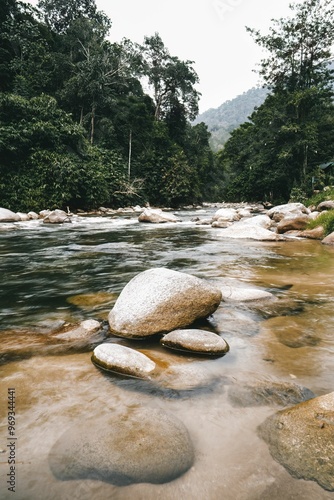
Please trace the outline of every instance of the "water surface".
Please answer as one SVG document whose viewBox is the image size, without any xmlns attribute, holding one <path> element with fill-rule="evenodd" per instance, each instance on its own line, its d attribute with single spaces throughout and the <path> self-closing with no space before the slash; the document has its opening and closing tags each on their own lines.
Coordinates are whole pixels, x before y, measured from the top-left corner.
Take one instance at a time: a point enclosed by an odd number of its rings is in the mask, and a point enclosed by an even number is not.
<svg viewBox="0 0 334 500">
<path fill-rule="evenodd" d="M 222 229 L 194 225 L 191 219 L 197 212 L 179 212 L 182 223 L 158 225 L 139 224 L 135 217 L 85 217 L 63 226 L 47 226 L 39 222 L 17 223 L 17 230 L 0 232 L 0 336 L 2 356 L 0 401 L 6 402 L 8 387 L 15 387 L 17 402 L 18 473 L 16 499 L 146 499 L 224 499 L 228 500 L 269 499 L 334 499 L 334 494 L 325 491 L 313 482 L 295 479 L 279 464 L 272 459 L 266 445 L 257 435 L 257 427 L 269 415 L 283 407 L 268 401 L 253 405 L 251 396 L 238 405 L 233 392 L 257 383 L 293 382 L 320 395 L 334 390 L 334 318 L 334 249 L 318 242 L 301 240 L 269 243 L 226 239 Z M 149 268 L 163 266 L 217 282 L 252 285 L 275 294 L 279 305 L 275 308 L 269 304 L 223 303 L 204 327 L 220 334 L 230 344 L 230 352 L 223 358 L 211 359 L 180 355 L 163 349 L 153 340 L 133 343 L 108 337 L 105 330 L 87 344 L 59 346 L 50 340 L 50 331 L 60 322 L 76 323 L 86 319 L 105 321 L 115 299 L 127 282 L 138 273 Z M 164 485 L 138 484 L 123 487 L 92 480 L 60 481 L 53 476 L 48 465 L 48 454 L 55 441 L 75 421 L 109 413 L 114 408 L 127 408 L 135 405 L 159 408 L 176 416 L 187 426 L 195 448 L 195 464 L 185 475 Z M 121 378 L 102 372 L 90 362 L 91 351 L 100 341 L 114 341 L 133 346 L 151 357 L 158 364 L 159 374 L 153 382 Z M 1 454 L 0 485 L 5 498 L 13 498 L 3 483 L 8 466 L 5 453 Z M 2 437 L 0 448 L 5 449 L 7 408 L 3 405 L 0 410 Z M 20 351 L 20 342 L 26 346 Z"/>
</svg>

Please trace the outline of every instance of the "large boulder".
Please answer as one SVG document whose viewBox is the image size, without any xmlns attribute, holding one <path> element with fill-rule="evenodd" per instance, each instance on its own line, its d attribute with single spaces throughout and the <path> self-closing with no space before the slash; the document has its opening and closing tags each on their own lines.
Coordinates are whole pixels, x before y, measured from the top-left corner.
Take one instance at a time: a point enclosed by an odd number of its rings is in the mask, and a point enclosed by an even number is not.
<svg viewBox="0 0 334 500">
<path fill-rule="evenodd" d="M 239 220 L 240 218 L 236 209 L 232 208 L 222 208 L 215 212 L 213 219 L 215 222 L 216 220 L 227 221 L 231 222 Z"/>
<path fill-rule="evenodd" d="M 277 226 L 277 231 L 280 235 L 288 231 L 299 230 L 297 231 L 303 230 L 306 228 L 311 219 L 308 215 L 304 214 L 305 215 L 291 215 L 287 216 L 280 220 L 280 221 Z"/>
<path fill-rule="evenodd" d="M 53 211 L 52 211 L 43 218 L 43 223 L 58 224 L 67 223 L 71 222 L 71 220 L 69 216 L 66 212 L 62 210 L 57 209 Z"/>
<path fill-rule="evenodd" d="M 325 234 L 323 226 L 318 226 L 313 229 L 305 230 L 304 230 L 299 233 L 298 236 L 305 238 L 312 239 L 323 239 Z"/>
<path fill-rule="evenodd" d="M 151 209 L 147 208 L 143 210 L 143 212 L 139 215 L 138 220 L 139 222 L 156 223 L 179 222 L 180 220 L 173 214 L 164 212 L 160 209 Z"/>
<path fill-rule="evenodd" d="M 225 237 L 241 239 L 251 239 L 263 241 L 275 241 L 283 238 L 276 233 L 267 229 L 271 227 L 272 223 L 271 219 L 266 215 L 259 215 L 254 217 L 242 219 L 231 226 L 227 228 L 222 231 L 222 235 Z"/>
<path fill-rule="evenodd" d="M 206 281 L 191 275 L 163 268 L 153 268 L 137 275 L 125 286 L 109 314 L 108 319 L 111 332 L 119 336 L 133 338 L 139 338 L 148 336 L 158 333 L 163 333 L 192 324 L 195 320 L 209 316 L 218 308 L 222 298 L 221 291 Z"/>
<path fill-rule="evenodd" d="M 1 208 L 0 206 L 0 222 L 13 222 L 20 221 L 21 219 L 19 215 L 5 208 Z"/>
<path fill-rule="evenodd" d="M 330 245 L 333 246 L 334 244 L 334 232 L 331 233 L 323 239 L 321 243 L 326 245 Z"/>
<path fill-rule="evenodd" d="M 321 212 L 321 211 L 328 210 L 334 210 L 334 200 L 327 200 L 322 202 L 317 206 L 317 210 Z"/>
<path fill-rule="evenodd" d="M 288 470 L 294 476 L 302 479 L 315 481 L 326 490 L 334 491 L 334 392 L 315 398 L 279 412 L 268 418 L 259 428 L 259 434 L 268 444 L 272 456 Z"/>
<path fill-rule="evenodd" d="M 81 480 L 90 479 L 103 481 L 120 486 L 136 483 L 145 483 L 162 484 L 173 480 L 184 474 L 194 463 L 194 452 L 192 443 L 186 427 L 179 419 L 160 410 L 152 408 L 129 408 L 120 410 L 114 409 L 107 415 L 98 415 L 85 421 L 80 420 L 62 434 L 49 453 L 49 464 L 52 472 L 57 479 L 64 480 Z"/>
<path fill-rule="evenodd" d="M 292 215 L 299 216 L 303 214 L 309 214 L 310 210 L 301 203 L 289 203 L 287 204 L 280 205 L 272 208 L 267 211 L 267 215 L 271 218 L 276 222 L 278 222 L 288 215 Z"/>
</svg>

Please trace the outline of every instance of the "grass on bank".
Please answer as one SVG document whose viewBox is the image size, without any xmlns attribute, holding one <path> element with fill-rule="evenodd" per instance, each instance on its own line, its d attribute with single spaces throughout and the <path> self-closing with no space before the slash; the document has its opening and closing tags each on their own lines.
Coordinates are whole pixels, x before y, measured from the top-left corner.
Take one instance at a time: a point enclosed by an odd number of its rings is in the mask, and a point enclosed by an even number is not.
<svg viewBox="0 0 334 500">
<path fill-rule="evenodd" d="M 330 210 L 322 213 L 315 219 L 309 222 L 307 229 L 313 229 L 321 225 L 324 229 L 325 236 L 334 232 L 334 210 Z"/>
</svg>

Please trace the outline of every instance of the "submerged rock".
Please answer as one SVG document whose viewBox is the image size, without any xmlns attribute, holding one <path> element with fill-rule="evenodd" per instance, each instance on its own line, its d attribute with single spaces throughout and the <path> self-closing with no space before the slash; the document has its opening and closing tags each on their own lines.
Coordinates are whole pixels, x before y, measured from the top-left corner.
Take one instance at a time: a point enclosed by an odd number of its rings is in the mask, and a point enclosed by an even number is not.
<svg viewBox="0 0 334 500">
<path fill-rule="evenodd" d="M 315 398 L 279 412 L 268 418 L 259 428 L 259 434 L 267 443 L 273 458 L 283 465 L 292 475 L 298 478 L 315 481 L 326 490 L 334 491 L 334 392 Z"/>
<path fill-rule="evenodd" d="M 258 382 L 234 385 L 229 388 L 228 398 L 234 406 L 241 407 L 272 405 L 278 405 L 285 406 L 299 403 L 310 399 L 315 396 L 310 390 L 293 383 L 286 382 L 264 381 L 258 381 Z"/>
<path fill-rule="evenodd" d="M 221 356 L 225 354 L 229 351 L 229 347 L 226 341 L 218 335 L 208 331 L 196 329 L 187 329 L 183 330 L 174 330 L 163 337 L 160 342 L 163 346 L 168 348 L 200 354 L 209 355 Z"/>
<path fill-rule="evenodd" d="M 188 274 L 163 268 L 153 268 L 137 275 L 125 286 L 109 314 L 108 319 L 111 332 L 119 336 L 133 338 L 139 338 L 148 336 L 158 333 L 165 333 L 192 324 L 195 320 L 208 317 L 218 308 L 222 297 L 221 291 L 206 281 Z"/>
<path fill-rule="evenodd" d="M 112 411 L 109 415 L 78 422 L 64 433 L 54 445 L 49 454 L 49 464 L 52 472 L 57 479 L 66 480 L 94 479 L 107 482 L 121 486 L 136 483 L 145 483 L 162 484 L 173 480 L 184 474 L 194 463 L 194 452 L 192 443 L 187 430 L 183 423 L 175 417 L 157 409 L 140 407 L 127 409 L 120 411 Z"/>
<path fill-rule="evenodd" d="M 94 333 L 96 333 L 101 327 L 101 323 L 96 320 L 86 320 L 81 322 L 78 326 L 71 329 L 65 332 L 55 335 L 55 337 L 60 339 L 67 340 L 81 339 L 89 337 Z"/>
<path fill-rule="evenodd" d="M 259 301 L 276 301 L 277 299 L 272 293 L 256 288 L 235 286 L 228 284 L 220 287 L 222 291 L 223 300 L 228 301 L 246 302 Z"/>
<path fill-rule="evenodd" d="M 95 348 L 92 357 L 92 361 L 101 368 L 113 371 L 125 375 L 141 378 L 147 378 L 155 369 L 156 365 L 152 360 L 142 353 L 128 347 L 117 344 L 105 343 L 107 344 L 101 344 Z"/>
</svg>

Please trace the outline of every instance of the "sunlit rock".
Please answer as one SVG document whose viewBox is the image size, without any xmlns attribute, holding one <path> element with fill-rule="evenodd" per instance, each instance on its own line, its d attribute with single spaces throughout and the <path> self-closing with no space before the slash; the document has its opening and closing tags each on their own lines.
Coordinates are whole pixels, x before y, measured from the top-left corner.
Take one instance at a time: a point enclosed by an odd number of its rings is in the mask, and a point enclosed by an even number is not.
<svg viewBox="0 0 334 500">
<path fill-rule="evenodd" d="M 62 210 L 57 209 L 53 211 L 52 211 L 47 215 L 43 218 L 43 222 L 46 223 L 55 224 L 59 224 L 71 222 L 71 220 L 69 216 L 66 212 Z"/>
<path fill-rule="evenodd" d="M 323 239 L 321 243 L 325 245 L 332 245 L 333 247 L 334 243 L 334 232 L 331 233 Z"/>
<path fill-rule="evenodd" d="M 334 392 L 333 392 L 299 404 L 291 408 L 280 411 L 267 419 L 259 428 L 259 434 L 267 443 L 272 456 L 287 469 L 290 474 L 300 479 L 316 481 L 322 488 L 334 492 Z"/>
<path fill-rule="evenodd" d="M 324 230 L 323 226 L 318 226 L 313 229 L 305 230 L 299 232 L 298 236 L 305 238 L 312 239 L 323 239 L 324 237 Z"/>
<path fill-rule="evenodd" d="M 227 228 L 222 231 L 222 236 L 225 237 L 240 239 L 252 239 L 262 241 L 275 241 L 283 238 L 275 232 L 269 230 L 272 224 L 272 222 L 268 216 L 264 215 L 260 215 L 249 218 L 245 218 L 235 223 L 231 226 Z"/>
<path fill-rule="evenodd" d="M 222 294 L 223 300 L 228 301 L 246 302 L 253 301 L 274 301 L 278 299 L 271 293 L 257 288 L 248 287 L 234 286 L 229 283 L 227 284 L 221 284 L 220 287 Z"/>
<path fill-rule="evenodd" d="M 108 317 L 111 332 L 117 335 L 125 337 L 144 337 L 158 333 L 164 333 L 189 325 L 199 318 L 205 318 L 214 312 L 220 304 L 222 296 L 221 291 L 208 282 L 204 280 L 188 274 L 163 268 L 154 268 L 143 272 L 134 277 L 123 289 Z"/>
<path fill-rule="evenodd" d="M 172 349 L 189 352 L 206 355 L 210 355 L 221 356 L 225 354 L 229 351 L 229 347 L 227 343 L 223 338 L 216 334 L 208 331 L 196 329 L 186 329 L 182 330 L 175 330 L 163 336 L 160 342 L 162 346 Z"/>
<path fill-rule="evenodd" d="M 157 209 L 145 208 L 142 212 L 138 217 L 138 222 L 157 223 L 178 222 L 181 220 L 171 213 L 167 213 L 162 211 L 161 209 Z"/>
<path fill-rule="evenodd" d="M 327 200 L 322 202 L 317 206 L 317 210 L 321 212 L 321 211 L 328 210 L 334 210 L 334 200 Z"/>
<path fill-rule="evenodd" d="M 0 206 L 0 222 L 14 222 L 19 221 L 21 220 L 19 215 L 5 208 L 1 208 Z"/>
<path fill-rule="evenodd" d="M 280 221 L 277 226 L 277 231 L 280 235 L 288 231 L 297 230 L 304 230 L 307 226 L 311 219 L 309 216 L 305 214 L 306 215 L 289 215 L 280 220 Z"/>
<path fill-rule="evenodd" d="M 194 464 L 194 449 L 188 431 L 182 422 L 175 417 L 158 409 L 141 407 L 135 408 L 131 407 L 119 410 L 111 408 L 110 412 L 106 415 L 99 416 L 83 421 L 79 420 L 61 436 L 52 448 L 49 454 L 49 464 L 52 472 L 58 480 L 80 480 L 91 479 L 103 481 L 121 486 L 137 483 L 147 483 L 160 484 L 169 482 L 181 476 Z"/>
<path fill-rule="evenodd" d="M 303 214 L 309 214 L 310 210 L 301 203 L 289 203 L 287 204 L 279 205 L 272 208 L 267 211 L 267 215 L 275 221 L 278 222 L 282 219 L 288 215 L 297 215 L 299 216 Z"/>
<path fill-rule="evenodd" d="M 20 221 L 28 221 L 29 219 L 29 217 L 27 213 L 17 212 L 16 214 L 19 218 Z"/>
<path fill-rule="evenodd" d="M 155 369 L 155 364 L 152 360 L 142 353 L 134 349 L 117 344 L 105 343 L 107 344 L 101 344 L 95 348 L 92 357 L 92 361 L 97 365 L 102 368 L 125 375 L 141 378 L 147 378 Z"/>
<path fill-rule="evenodd" d="M 215 221 L 217 220 L 224 221 L 222 220 L 231 222 L 239 220 L 240 218 L 236 209 L 232 208 L 221 208 L 214 214 L 213 219 Z"/>
<path fill-rule="evenodd" d="M 39 219 L 39 215 L 35 212 L 33 211 L 31 211 L 27 213 L 29 220 L 35 220 Z"/>
</svg>

